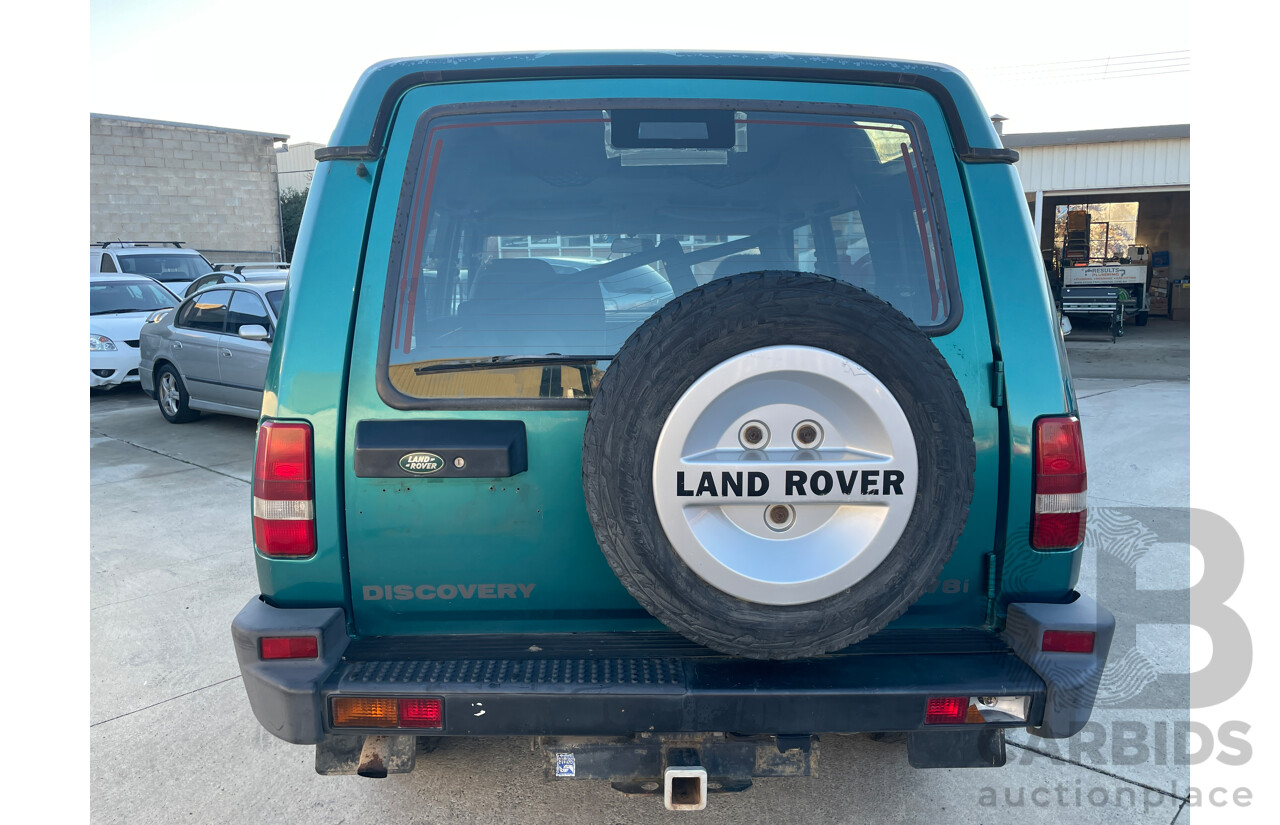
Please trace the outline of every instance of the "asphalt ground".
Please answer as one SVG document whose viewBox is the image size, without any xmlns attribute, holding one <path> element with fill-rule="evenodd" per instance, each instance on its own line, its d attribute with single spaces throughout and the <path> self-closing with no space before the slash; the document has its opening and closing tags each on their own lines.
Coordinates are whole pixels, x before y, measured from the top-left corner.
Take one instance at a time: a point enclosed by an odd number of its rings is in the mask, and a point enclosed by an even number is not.
<svg viewBox="0 0 1280 825">
<path fill-rule="evenodd" d="M 1189 500 L 1189 346 L 1187 325 L 1155 318 L 1116 342 L 1080 326 L 1067 341 L 1086 440 L 1091 513 L 1090 536 L 1078 586 L 1117 613 L 1118 633 L 1093 719 L 1081 735 L 1065 742 L 1041 740 L 1020 731 L 1008 735 L 1009 763 L 1002 769 L 915 770 L 907 764 L 905 745 L 856 736 L 823 736 L 816 778 L 759 780 L 744 793 L 713 795 L 702 814 L 668 813 L 657 798 L 626 798 L 603 782 L 546 780 L 528 739 L 448 740 L 411 773 L 380 780 L 315 775 L 312 748 L 286 744 L 267 733 L 252 717 L 228 633 L 231 619 L 258 590 L 250 542 L 249 502 L 254 421 L 208 414 L 185 426 L 169 425 L 136 386 L 90 396 L 90 804 L 92 821 L 103 823 L 210 823 L 473 822 L 638 823 L 693 816 L 712 822 L 921 823 L 1189 823 L 1189 768 L 1176 752 L 1187 723 L 1190 630 L 1178 617 L 1185 606 L 1190 567 L 1185 525 Z"/>
</svg>

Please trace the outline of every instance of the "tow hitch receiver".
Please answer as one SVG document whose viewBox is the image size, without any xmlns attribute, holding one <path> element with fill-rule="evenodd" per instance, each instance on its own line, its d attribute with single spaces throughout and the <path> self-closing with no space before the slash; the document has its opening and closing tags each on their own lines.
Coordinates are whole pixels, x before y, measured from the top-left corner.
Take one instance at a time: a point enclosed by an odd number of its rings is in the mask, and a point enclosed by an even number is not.
<svg viewBox="0 0 1280 825">
<path fill-rule="evenodd" d="M 536 744 L 544 754 L 546 775 L 550 779 L 590 779 L 610 781 L 614 789 L 626 794 L 660 796 L 669 810 L 703 810 L 709 794 L 741 791 L 751 787 L 754 777 L 801 777 L 817 775 L 819 745 L 817 738 L 806 734 L 783 736 L 762 735 L 750 736 L 721 733 L 687 734 L 641 734 L 628 737 L 541 737 Z"/>
</svg>

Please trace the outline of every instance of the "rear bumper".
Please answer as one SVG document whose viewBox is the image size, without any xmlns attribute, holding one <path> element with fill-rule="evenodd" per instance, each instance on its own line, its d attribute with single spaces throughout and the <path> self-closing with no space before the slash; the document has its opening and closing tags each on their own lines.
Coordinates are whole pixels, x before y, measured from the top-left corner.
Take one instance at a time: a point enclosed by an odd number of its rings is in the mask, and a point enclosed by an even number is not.
<svg viewBox="0 0 1280 825">
<path fill-rule="evenodd" d="M 729 658 L 665 633 L 564 634 L 516 637 L 462 636 L 352 642 L 346 635 L 344 614 L 339 608 L 278 609 L 254 598 L 236 618 L 231 628 L 246 689 L 257 719 L 275 736 L 299 744 L 316 744 L 335 734 L 401 733 L 478 736 L 543 735 L 622 735 L 651 731 L 670 733 L 721 731 L 763 734 L 939 730 L 924 723 L 929 697 L 1027 697 L 1025 718 L 951 726 L 951 730 L 1029 726 L 1046 736 L 1070 736 L 1087 721 L 1110 640 L 1110 615 L 1082 596 L 1073 605 L 1035 605 L 1019 612 L 1004 636 L 978 631 L 885 631 L 845 651 L 816 659 L 780 663 Z M 332 699 L 343 696 L 442 699 L 442 729 L 332 728 L 330 713 Z M 1062 619 L 1052 610 L 1047 618 L 1040 608 L 1065 608 L 1077 628 L 1090 611 L 1103 618 L 1093 654 L 1043 654 L 1060 658 L 1049 661 L 1028 652 L 1032 637 L 1038 651 L 1040 621 Z M 262 661 L 259 652 L 263 636 L 310 635 L 320 640 L 317 659 Z"/>
</svg>

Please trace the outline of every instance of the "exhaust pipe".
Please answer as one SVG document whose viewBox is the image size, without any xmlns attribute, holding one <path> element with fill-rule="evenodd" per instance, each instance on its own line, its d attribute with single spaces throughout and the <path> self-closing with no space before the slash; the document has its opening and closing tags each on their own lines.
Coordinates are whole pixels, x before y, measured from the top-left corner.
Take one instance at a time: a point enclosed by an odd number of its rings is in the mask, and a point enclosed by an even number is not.
<svg viewBox="0 0 1280 825">
<path fill-rule="evenodd" d="M 369 735 L 365 739 L 361 752 L 357 770 L 357 774 L 362 777 L 373 778 L 386 778 L 388 774 L 388 764 L 393 737 L 385 735 Z"/>
<path fill-rule="evenodd" d="M 679 811 L 695 811 L 705 809 L 707 794 L 707 773 L 704 767 L 697 766 L 687 766 L 683 767 L 668 767 L 664 772 L 664 805 L 668 810 Z"/>
</svg>

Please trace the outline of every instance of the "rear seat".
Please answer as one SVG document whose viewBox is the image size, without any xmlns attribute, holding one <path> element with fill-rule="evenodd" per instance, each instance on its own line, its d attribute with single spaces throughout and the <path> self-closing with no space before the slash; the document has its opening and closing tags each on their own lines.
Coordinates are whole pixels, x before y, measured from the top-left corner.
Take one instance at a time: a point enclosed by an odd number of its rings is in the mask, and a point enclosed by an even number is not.
<svg viewBox="0 0 1280 825">
<path fill-rule="evenodd" d="M 571 355 L 604 353 L 605 343 L 605 319 L 603 297 L 597 281 L 577 274 L 559 276 L 548 261 L 535 258 L 491 260 L 477 271 L 469 299 L 459 306 L 460 329 L 450 342 L 460 355 L 542 355 L 552 353 Z"/>
</svg>

